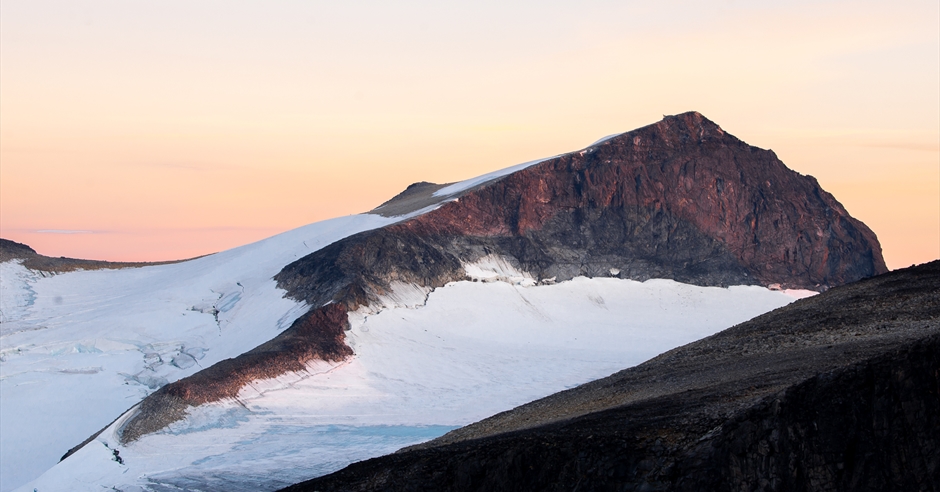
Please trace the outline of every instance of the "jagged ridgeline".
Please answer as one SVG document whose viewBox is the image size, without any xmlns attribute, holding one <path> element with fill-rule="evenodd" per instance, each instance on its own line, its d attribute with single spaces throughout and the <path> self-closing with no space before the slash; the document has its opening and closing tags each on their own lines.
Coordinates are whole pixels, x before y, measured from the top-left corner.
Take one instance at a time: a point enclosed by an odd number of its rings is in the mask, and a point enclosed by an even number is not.
<svg viewBox="0 0 940 492">
<path fill-rule="evenodd" d="M 467 277 L 464 265 L 493 256 L 540 281 L 562 281 L 578 276 L 635 279 L 665 278 L 705 286 L 750 285 L 823 290 L 887 271 L 875 233 L 853 217 L 811 177 L 789 170 L 772 151 L 749 146 L 697 112 L 668 117 L 655 124 L 610 138 L 577 152 L 562 155 L 449 194 L 448 188 L 423 182 L 373 212 L 396 215 L 439 204 L 439 208 L 395 224 L 347 237 L 288 265 L 274 278 L 290 297 L 308 302 L 312 309 L 276 338 L 247 353 L 166 386 L 143 401 L 122 432 L 126 443 L 183 417 L 187 407 L 234 396 L 247 382 L 301 369 L 310 359 L 341 360 L 353 353 L 343 342 L 347 311 L 382 303 L 396 285 L 407 284 L 430 290 Z"/>
</svg>

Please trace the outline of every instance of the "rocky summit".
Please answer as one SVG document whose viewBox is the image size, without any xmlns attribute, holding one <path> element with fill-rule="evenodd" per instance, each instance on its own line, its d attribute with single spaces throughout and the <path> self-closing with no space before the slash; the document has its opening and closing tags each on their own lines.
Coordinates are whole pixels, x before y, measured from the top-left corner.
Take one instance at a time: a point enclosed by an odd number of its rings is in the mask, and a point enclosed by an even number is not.
<svg viewBox="0 0 940 492">
<path fill-rule="evenodd" d="M 181 418 L 189 407 L 232 397 L 248 382 L 298 370 L 312 360 L 338 361 L 353 354 L 343 342 L 346 313 L 364 306 L 377 306 L 401 284 L 431 290 L 468 277 L 464 265 L 495 256 L 540 283 L 564 281 L 579 276 L 642 280 L 662 278 L 704 286 L 753 285 L 821 291 L 887 271 L 876 236 L 867 226 L 855 219 L 812 178 L 788 169 L 773 152 L 748 145 L 697 112 L 688 112 L 602 141 L 580 151 L 564 154 L 461 189 L 419 182 L 373 213 L 399 215 L 430 207 L 437 208 L 404 221 L 344 238 L 285 266 L 274 278 L 290 297 L 307 302 L 311 310 L 275 339 L 251 351 L 165 386 L 145 399 L 124 428 L 122 441 L 129 442 Z"/>
</svg>

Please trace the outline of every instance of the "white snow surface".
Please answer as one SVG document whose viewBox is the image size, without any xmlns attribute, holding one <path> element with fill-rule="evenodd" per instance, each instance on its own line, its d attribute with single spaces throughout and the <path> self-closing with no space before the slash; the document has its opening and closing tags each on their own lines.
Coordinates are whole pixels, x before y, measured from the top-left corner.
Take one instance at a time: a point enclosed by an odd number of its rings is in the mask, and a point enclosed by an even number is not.
<svg viewBox="0 0 940 492">
<path fill-rule="evenodd" d="M 344 217 L 308 225 L 256 243 L 182 263 L 115 270 L 80 271 L 54 275 L 27 270 L 17 260 L 0 264 L 0 491 L 5 492 L 39 476 L 54 465 L 66 451 L 97 432 L 158 387 L 194 373 L 221 360 L 234 357 L 276 336 L 307 310 L 307 305 L 283 297 L 272 277 L 292 261 L 344 237 L 402 220 L 365 214 Z"/>
<path fill-rule="evenodd" d="M 534 286 L 538 282 L 527 272 L 521 271 L 515 267 L 510 259 L 497 255 L 490 254 L 472 263 L 468 263 L 463 265 L 465 271 L 468 277 L 475 281 L 491 282 L 498 281 L 507 282 L 511 284 L 525 286 Z"/>
<path fill-rule="evenodd" d="M 507 260 L 493 255 L 466 267 L 475 281 L 456 282 L 432 291 L 401 284 L 380 305 L 350 313 L 351 328 L 346 339 L 356 355 L 342 364 L 311 363 L 305 372 L 254 383 L 240 393 L 237 401 L 225 401 L 196 408 L 182 421 L 125 446 L 119 444 L 117 433 L 127 413 L 84 448 L 20 489 L 25 491 L 88 490 L 270 490 L 337 470 L 352 462 L 387 453 L 535 399 L 610 374 L 793 301 L 800 293 L 773 291 L 758 287 L 698 287 L 661 279 L 641 282 L 611 278 L 578 278 L 552 285 L 535 285 L 530 276 L 513 268 Z M 111 420 L 147 392 L 131 383 L 122 394 L 118 375 L 107 389 L 119 394 L 123 401 L 97 413 L 99 420 Z M 283 304 L 258 328 L 266 337 L 280 329 L 270 325 L 297 307 Z M 90 391 L 75 383 L 72 390 L 61 384 L 62 401 L 91 401 Z M 107 423 L 94 422 L 92 429 L 63 444 L 66 449 Z M 167 314 L 153 314 L 144 317 L 181 316 L 188 301 Z M 224 318 L 233 324 L 252 311 L 246 309 Z M 127 348 L 138 360 L 135 370 L 142 370 L 142 350 Z M 215 324 L 203 314 L 185 314 L 200 317 L 210 333 Z M 58 359 L 48 355 L 38 367 L 54 367 Z M 214 344 L 199 363 L 204 366 L 216 350 Z M 211 345 L 187 338 L 185 347 Z M 106 362 L 81 362 L 77 366 L 107 366 Z M 173 296 L 169 287 L 150 297 Z M 119 450 L 123 465 L 113 459 L 113 450 Z M 94 356 L 111 358 L 114 348 Z M 141 329 L 129 321 L 126 332 Z M 185 280 L 178 289 L 191 288 Z"/>
<path fill-rule="evenodd" d="M 436 191 L 431 195 L 438 197 L 445 197 L 465 191 L 474 187 L 497 179 L 540 163 L 554 158 L 558 155 L 526 162 L 512 166 L 447 186 Z M 589 149 L 615 137 L 622 135 L 624 132 L 609 135 L 598 140 L 589 145 L 585 150 Z"/>
<path fill-rule="evenodd" d="M 609 140 L 624 134 L 622 133 L 615 133 L 602 138 L 594 142 L 590 145 L 589 144 L 588 148 L 593 147 Z"/>
<path fill-rule="evenodd" d="M 486 174 L 450 185 L 442 188 L 434 192 L 431 196 L 444 197 L 456 194 L 516 172 L 548 160 L 558 156 L 553 156 L 522 163 Z"/>
</svg>

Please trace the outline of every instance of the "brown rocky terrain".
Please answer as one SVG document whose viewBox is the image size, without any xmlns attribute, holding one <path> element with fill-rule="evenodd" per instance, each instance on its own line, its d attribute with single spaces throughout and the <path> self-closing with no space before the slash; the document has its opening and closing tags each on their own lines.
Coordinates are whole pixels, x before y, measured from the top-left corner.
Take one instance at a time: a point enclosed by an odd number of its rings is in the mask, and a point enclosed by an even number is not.
<svg viewBox="0 0 940 492">
<path fill-rule="evenodd" d="M 887 271 L 876 236 L 864 224 L 851 217 L 832 196 L 820 188 L 815 179 L 789 170 L 772 152 L 747 145 L 696 112 L 666 118 L 661 122 L 615 137 L 587 149 L 551 159 L 470 190 L 434 211 L 395 225 L 355 235 L 286 266 L 276 279 L 293 296 L 315 304 L 348 300 L 345 293 L 350 284 L 363 295 L 388 290 L 390 280 L 400 279 L 432 287 L 465 276 L 459 265 L 492 253 L 506 256 L 538 279 L 566 280 L 578 276 L 609 276 L 613 268 L 619 277 L 632 279 L 667 278 L 702 285 L 756 284 L 819 290 Z M 427 190 L 439 186 L 419 182 L 382 207 L 395 205 L 417 196 L 429 201 Z"/>
<path fill-rule="evenodd" d="M 298 319 L 292 326 L 273 339 L 237 357 L 224 360 L 192 376 L 162 387 L 144 399 L 137 411 L 137 417 L 131 419 L 122 429 L 122 439 L 126 442 L 133 441 L 145 434 L 159 430 L 171 423 L 184 417 L 189 407 L 227 398 L 235 398 L 242 387 L 255 380 L 271 378 L 287 373 L 304 371 L 308 361 L 315 360 L 338 362 L 354 354 L 352 349 L 344 343 L 344 331 L 348 325 L 345 306 L 341 304 L 331 304 L 310 311 Z"/>
<path fill-rule="evenodd" d="M 662 277 L 705 286 L 759 285 L 822 290 L 886 271 L 879 243 L 870 229 L 854 218 L 812 178 L 789 170 L 772 152 L 747 145 L 700 114 L 693 112 L 674 116 L 584 149 L 551 159 L 453 195 L 434 197 L 443 186 L 419 182 L 374 211 L 391 216 L 452 199 L 433 211 L 390 226 L 349 236 L 286 266 L 275 278 L 290 297 L 307 302 L 315 312 L 335 303 L 347 311 L 379 303 L 398 281 L 433 289 L 466 277 L 463 265 L 489 255 L 498 255 L 540 280 L 562 281 L 578 276 L 613 276 L 638 280 Z M 314 358 L 334 360 L 352 351 L 321 349 L 324 339 L 345 346 L 335 323 L 302 317 L 279 337 L 292 340 L 290 348 L 267 344 L 165 387 L 145 399 L 123 433 L 125 442 L 182 417 L 189 406 L 229 397 L 246 383 L 292 370 Z"/>
<path fill-rule="evenodd" d="M 369 212 L 387 217 L 393 217 L 407 214 L 421 209 L 425 207 L 437 204 L 443 201 L 447 197 L 438 197 L 433 194 L 448 184 L 438 184 L 427 182 L 418 182 L 408 186 L 404 191 Z"/>
<path fill-rule="evenodd" d="M 797 302 L 598 381 L 544 398 L 450 433 L 436 440 L 392 455 L 357 463 L 333 474 L 290 487 L 286 491 L 425 490 L 453 491 L 588 490 L 763 490 L 940 491 L 940 260 L 831 289 L 820 295 Z"/>
<path fill-rule="evenodd" d="M 177 263 L 184 260 L 157 262 L 117 262 L 79 259 L 63 257 L 52 257 L 41 255 L 27 245 L 9 240 L 0 238 L 0 263 L 16 259 L 23 260 L 22 264 L 28 269 L 41 272 L 56 273 L 61 273 L 79 270 L 111 269 L 141 267 L 145 266 Z"/>
</svg>

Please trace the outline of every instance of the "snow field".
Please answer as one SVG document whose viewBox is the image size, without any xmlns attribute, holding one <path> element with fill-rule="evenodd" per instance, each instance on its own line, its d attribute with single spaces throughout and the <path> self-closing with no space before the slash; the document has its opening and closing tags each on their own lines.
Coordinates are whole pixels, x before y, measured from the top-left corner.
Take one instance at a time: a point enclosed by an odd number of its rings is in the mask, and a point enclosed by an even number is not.
<svg viewBox="0 0 940 492">
<path fill-rule="evenodd" d="M 470 189 L 474 187 L 497 179 L 540 163 L 552 159 L 558 156 L 553 156 L 522 163 L 466 180 L 449 185 L 434 192 L 431 196 L 441 197 L 445 197 L 459 193 Z"/>
<path fill-rule="evenodd" d="M 344 237 L 402 220 L 371 215 L 354 215 L 308 225 L 259 242 L 182 263 L 115 270 L 78 271 L 55 275 L 30 271 L 14 260 L 0 264 L 0 431 L 0 492 L 5 492 L 35 478 L 54 465 L 65 452 L 104 427 L 159 386 L 194 373 L 221 360 L 239 355 L 274 337 L 308 309 L 305 305 L 283 297 L 272 278 L 284 265 Z"/>
<path fill-rule="evenodd" d="M 429 293 L 403 285 L 389 294 L 385 309 L 365 308 L 351 314 L 347 341 L 357 354 L 344 364 L 313 364 L 306 372 L 253 383 L 234 400 L 195 408 L 186 419 L 123 447 L 117 442 L 118 421 L 90 445 L 58 465 L 22 490 L 69 490 L 64 477 L 90 476 L 88 485 L 144 490 L 273 490 L 293 482 L 334 471 L 354 461 L 376 456 L 441 435 L 446 431 L 555 392 L 619 371 L 673 348 L 711 334 L 793 301 L 794 296 L 758 287 L 702 288 L 666 280 L 634 281 L 606 278 L 579 278 L 553 285 L 531 286 L 526 277 L 499 258 L 485 258 L 469 269 L 481 278 L 502 277 L 502 281 L 453 283 Z M 100 449 L 119 449 L 125 464 L 118 464 Z M 71 471 L 74 467 L 91 468 L 107 473 Z"/>
<path fill-rule="evenodd" d="M 477 186 L 497 179 L 540 163 L 554 158 L 564 154 L 553 156 L 522 163 L 453 184 L 440 189 L 431 195 L 438 197 L 445 197 L 465 191 Z M 602 138 L 594 142 L 583 150 L 582 154 L 589 149 L 623 134 L 624 133 L 616 133 Z"/>
</svg>

